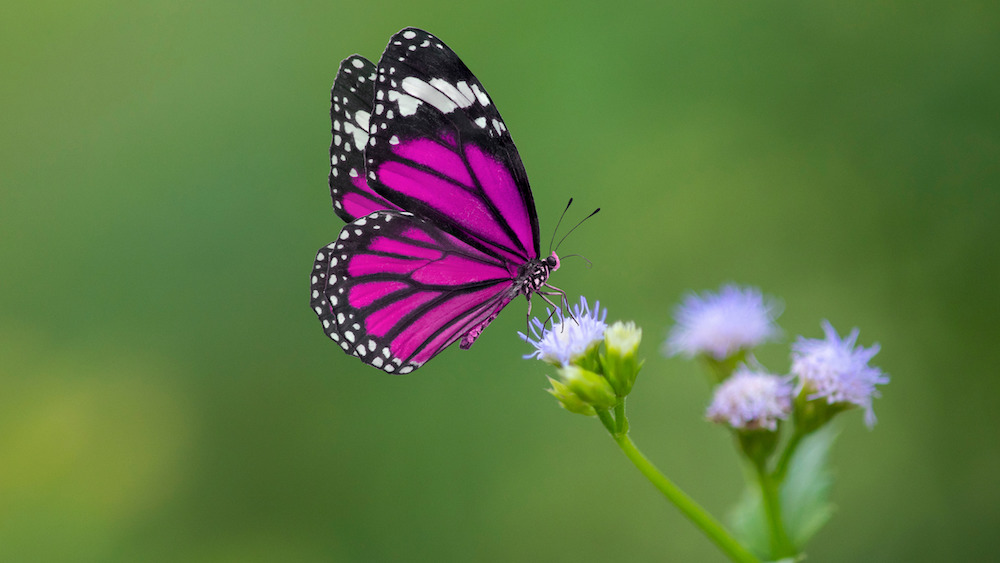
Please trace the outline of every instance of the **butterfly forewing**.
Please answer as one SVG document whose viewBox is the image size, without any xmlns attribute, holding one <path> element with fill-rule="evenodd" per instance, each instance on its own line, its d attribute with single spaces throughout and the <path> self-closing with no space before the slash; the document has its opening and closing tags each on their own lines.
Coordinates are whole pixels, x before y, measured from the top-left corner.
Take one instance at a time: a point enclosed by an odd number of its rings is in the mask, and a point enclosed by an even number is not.
<svg viewBox="0 0 1000 563">
<path fill-rule="evenodd" d="M 368 147 L 365 152 L 368 183 L 381 195 L 402 209 L 429 220 L 438 227 L 503 263 L 523 263 L 538 256 L 538 225 L 534 204 L 524 168 L 507 128 L 484 88 L 453 51 L 436 37 L 424 31 L 409 27 L 393 36 L 378 65 Z"/>
<path fill-rule="evenodd" d="M 338 240 L 319 251 L 314 270 L 314 304 L 328 335 L 345 350 L 365 362 L 389 372 L 409 373 L 495 314 L 517 294 L 512 289 L 516 275 L 487 255 L 425 221 L 405 212 L 378 211 L 345 226 Z"/>
<path fill-rule="evenodd" d="M 344 220 L 348 222 L 380 209 L 398 209 L 395 205 L 388 202 L 369 187 L 365 179 L 364 150 L 368 143 L 375 88 L 376 68 L 373 63 L 358 55 L 353 55 L 341 62 L 331 93 L 331 108 L 332 140 L 330 148 L 330 167 L 329 183 L 334 210 Z"/>
</svg>

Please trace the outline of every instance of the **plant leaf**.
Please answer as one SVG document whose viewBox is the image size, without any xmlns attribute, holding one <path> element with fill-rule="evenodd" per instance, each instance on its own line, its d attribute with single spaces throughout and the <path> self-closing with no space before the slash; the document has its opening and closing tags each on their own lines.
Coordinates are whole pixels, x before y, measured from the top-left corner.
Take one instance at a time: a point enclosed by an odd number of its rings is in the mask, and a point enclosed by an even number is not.
<svg viewBox="0 0 1000 563">
<path fill-rule="evenodd" d="M 801 548 L 817 533 L 833 514 L 835 507 L 829 499 L 834 478 L 829 463 L 830 451 L 840 431 L 830 424 L 823 428 L 803 439 L 790 461 L 785 479 L 781 486 L 780 494 L 782 506 L 782 515 L 787 534 L 793 543 Z"/>
<path fill-rule="evenodd" d="M 729 514 L 730 527 L 736 536 L 749 550 L 762 559 L 768 559 L 770 554 L 769 536 L 766 519 L 763 508 L 761 491 L 754 472 L 748 464 L 744 464 L 745 478 L 747 486 L 738 502 L 731 510 Z"/>
</svg>

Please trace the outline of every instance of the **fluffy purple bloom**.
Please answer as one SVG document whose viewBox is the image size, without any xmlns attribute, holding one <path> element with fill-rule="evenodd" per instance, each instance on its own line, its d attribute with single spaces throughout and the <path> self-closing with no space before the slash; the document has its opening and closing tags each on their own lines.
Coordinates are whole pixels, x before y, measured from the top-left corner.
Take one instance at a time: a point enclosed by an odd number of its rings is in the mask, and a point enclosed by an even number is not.
<svg viewBox="0 0 1000 563">
<path fill-rule="evenodd" d="M 828 404 L 849 403 L 865 409 L 865 422 L 871 428 L 876 421 L 872 406 L 872 398 L 880 396 L 875 385 L 889 383 L 889 377 L 878 368 L 867 364 L 880 350 L 878 343 L 869 348 L 855 345 L 860 331 L 856 328 L 843 340 L 828 321 L 823 321 L 825 340 L 800 338 L 792 347 L 792 374 L 799 378 L 798 392 L 805 387 L 809 392 L 808 399 L 825 399 Z"/>
<path fill-rule="evenodd" d="M 775 432 L 779 420 L 787 419 L 792 410 L 793 390 L 788 378 L 772 375 L 767 373 L 751 371 L 748 367 L 742 365 L 735 370 L 732 376 L 716 388 L 713 399 L 706 412 L 706 417 L 715 422 L 726 424 L 737 430 L 752 430 L 765 429 Z"/>
<path fill-rule="evenodd" d="M 668 355 L 682 354 L 689 357 L 705 354 L 721 361 L 742 350 L 750 349 L 778 336 L 781 332 L 774 321 L 780 313 L 780 307 L 773 299 L 765 298 L 757 288 L 724 285 L 718 293 L 706 292 L 700 295 L 689 294 L 675 312 L 676 325 L 672 328 L 664 347 L 664 352 Z"/>
<path fill-rule="evenodd" d="M 550 329 L 545 329 L 543 322 L 537 318 L 532 318 L 530 327 L 533 338 L 519 332 L 521 338 L 535 347 L 535 351 L 524 356 L 525 359 L 534 358 L 557 365 L 568 365 L 573 360 L 583 355 L 589 349 L 603 340 L 607 325 L 605 321 L 607 310 L 600 308 L 599 301 L 595 301 L 594 310 L 591 310 L 585 298 L 581 297 L 580 303 L 573 308 L 571 318 L 564 318 L 562 310 L 556 310 L 556 319 L 552 324 Z"/>
</svg>

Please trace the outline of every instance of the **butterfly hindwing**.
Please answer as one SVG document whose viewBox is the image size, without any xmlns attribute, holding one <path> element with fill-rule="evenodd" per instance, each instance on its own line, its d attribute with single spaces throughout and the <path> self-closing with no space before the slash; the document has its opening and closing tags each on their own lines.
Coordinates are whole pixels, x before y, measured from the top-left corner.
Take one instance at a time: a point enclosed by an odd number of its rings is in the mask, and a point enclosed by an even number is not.
<svg viewBox="0 0 1000 563">
<path fill-rule="evenodd" d="M 376 67 L 372 62 L 358 55 L 352 55 L 341 62 L 331 93 L 331 110 L 332 141 L 330 148 L 330 167 L 329 183 L 334 210 L 340 218 L 348 222 L 380 209 L 395 209 L 398 208 L 374 192 L 368 185 L 365 178 L 364 151 L 369 139 L 369 130 L 375 89 Z"/>
<path fill-rule="evenodd" d="M 328 335 L 346 351 L 367 363 L 391 373 L 407 373 L 417 368 L 448 346 L 494 317 L 517 293 L 513 288 L 517 273 L 498 264 L 496 260 L 412 214 L 389 210 L 372 213 L 345 226 L 337 240 L 319 251 L 314 270 L 313 303 Z"/>
<path fill-rule="evenodd" d="M 459 239 L 504 262 L 521 263 L 538 257 L 538 221 L 525 170 L 507 128 L 484 88 L 455 53 L 431 33 L 409 27 L 394 35 L 378 63 L 369 144 L 365 151 L 367 179 L 376 192 L 399 207 L 428 220 Z"/>
</svg>

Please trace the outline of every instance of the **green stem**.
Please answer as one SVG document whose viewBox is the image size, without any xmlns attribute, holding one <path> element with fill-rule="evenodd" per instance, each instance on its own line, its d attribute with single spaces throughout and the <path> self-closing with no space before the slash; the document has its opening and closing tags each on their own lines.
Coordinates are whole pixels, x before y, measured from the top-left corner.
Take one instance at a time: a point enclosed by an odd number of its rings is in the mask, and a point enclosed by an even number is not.
<svg viewBox="0 0 1000 563">
<path fill-rule="evenodd" d="M 779 484 L 783 482 L 786 475 L 790 461 L 804 436 L 797 426 L 795 431 L 784 448 L 775 469 L 772 473 L 772 477 L 775 482 Z"/>
<path fill-rule="evenodd" d="M 617 433 L 616 426 L 615 422 L 611 414 L 608 410 L 602 409 L 596 409 L 596 413 L 598 417 L 610 434 L 614 435 Z"/>
<path fill-rule="evenodd" d="M 771 553 L 774 558 L 782 558 L 797 555 L 797 550 L 788 537 L 784 527 L 781 515 L 781 509 L 778 482 L 768 472 L 765 463 L 754 463 L 762 493 L 763 503 L 768 525 Z"/>
<path fill-rule="evenodd" d="M 694 524 L 734 562 L 743 563 L 760 563 L 760 561 L 731 536 L 729 532 L 706 511 L 665 476 L 639 451 L 626 433 L 614 433 L 613 437 L 624 453 L 647 479 Z"/>
<path fill-rule="evenodd" d="M 616 430 L 612 433 L 613 435 L 627 433 L 628 427 L 627 419 L 625 413 L 625 399 L 623 396 L 615 406 L 615 414 Z"/>
</svg>

